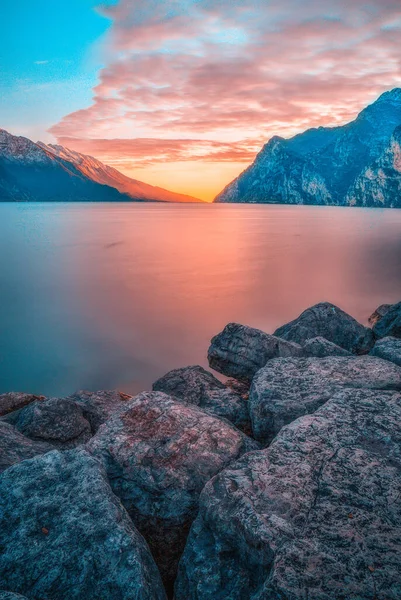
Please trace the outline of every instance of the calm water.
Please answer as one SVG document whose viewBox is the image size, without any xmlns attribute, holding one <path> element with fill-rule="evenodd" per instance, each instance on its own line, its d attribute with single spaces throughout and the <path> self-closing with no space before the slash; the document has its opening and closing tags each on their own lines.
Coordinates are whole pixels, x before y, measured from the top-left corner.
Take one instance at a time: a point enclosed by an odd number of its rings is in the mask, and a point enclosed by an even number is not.
<svg viewBox="0 0 401 600">
<path fill-rule="evenodd" d="M 2 204 L 0 210 L 0 391 L 21 390 L 52 395 L 64 395 L 80 388 L 96 389 L 117 387 L 128 392 L 149 388 L 152 381 L 171 368 L 197 363 L 205 365 L 209 339 L 229 321 L 238 321 L 270 332 L 310 305 L 323 300 L 331 300 L 364 322 L 379 303 L 401 301 L 401 211 L 388 211 L 315 207 L 195 205 L 118 205 L 102 204 L 56 205 Z"/>
</svg>

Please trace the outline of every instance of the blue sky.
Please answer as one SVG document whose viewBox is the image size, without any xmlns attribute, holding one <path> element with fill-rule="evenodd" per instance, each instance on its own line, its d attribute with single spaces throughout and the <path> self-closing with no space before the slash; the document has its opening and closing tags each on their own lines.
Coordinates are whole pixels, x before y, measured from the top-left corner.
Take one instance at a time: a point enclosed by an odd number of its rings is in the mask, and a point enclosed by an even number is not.
<svg viewBox="0 0 401 600">
<path fill-rule="evenodd" d="M 2 10 L 2 24 L 0 32 L 0 105 L 1 125 L 15 133 L 44 138 L 49 137 L 45 131 L 67 113 L 91 105 L 92 89 L 96 84 L 98 72 L 103 65 L 102 61 L 101 40 L 112 22 L 94 9 L 99 2 L 87 0 L 5 0 Z"/>
</svg>

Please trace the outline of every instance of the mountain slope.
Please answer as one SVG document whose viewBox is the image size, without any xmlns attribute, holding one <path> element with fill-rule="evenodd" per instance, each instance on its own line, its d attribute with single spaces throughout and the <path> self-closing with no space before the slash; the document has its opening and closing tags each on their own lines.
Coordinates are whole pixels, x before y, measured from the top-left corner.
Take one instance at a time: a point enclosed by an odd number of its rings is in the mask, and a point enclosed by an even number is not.
<svg viewBox="0 0 401 600">
<path fill-rule="evenodd" d="M 93 157 L 70 150 L 59 145 L 45 144 L 38 142 L 40 146 L 60 158 L 71 162 L 86 176 L 96 182 L 114 187 L 122 193 L 126 194 L 137 200 L 173 202 L 200 202 L 202 201 L 193 197 L 172 192 L 159 187 L 150 185 L 134 179 L 129 178 L 113 168 L 104 164 L 100 161 Z"/>
<path fill-rule="evenodd" d="M 85 176 L 71 163 L 55 156 L 44 148 L 26 138 L 14 136 L 0 128 L 0 201 L 131 201 L 130 197 L 107 185 L 101 185 Z"/>
<path fill-rule="evenodd" d="M 231 183 L 215 198 L 215 202 L 270 203 L 345 205 L 394 207 L 400 205 L 399 186 L 401 179 L 401 167 L 395 158 L 399 136 L 396 132 L 401 123 L 401 89 L 397 88 L 384 94 L 373 104 L 364 109 L 354 121 L 342 127 L 311 129 L 288 140 L 277 137 L 272 138 L 257 156 L 253 164 Z M 372 173 L 376 173 L 374 187 L 371 181 Z"/>
</svg>

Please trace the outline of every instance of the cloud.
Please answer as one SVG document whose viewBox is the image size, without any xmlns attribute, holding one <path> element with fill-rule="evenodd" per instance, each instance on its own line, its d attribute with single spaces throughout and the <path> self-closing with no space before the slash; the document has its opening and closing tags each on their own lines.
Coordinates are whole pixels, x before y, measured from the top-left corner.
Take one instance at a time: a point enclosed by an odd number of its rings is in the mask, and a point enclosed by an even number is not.
<svg viewBox="0 0 401 600">
<path fill-rule="evenodd" d="M 249 0 L 170 0 L 122 0 L 117 4 L 98 8 L 113 21 L 106 43 L 108 62 L 99 74 L 99 84 L 94 88 L 93 105 L 66 116 L 50 130 L 59 142 L 121 163 L 142 166 L 163 161 L 250 161 L 262 143 L 275 134 L 289 136 L 308 127 L 346 122 L 352 119 L 362 107 L 386 90 L 401 84 L 401 6 L 399 0 L 336 0 Z"/>
</svg>

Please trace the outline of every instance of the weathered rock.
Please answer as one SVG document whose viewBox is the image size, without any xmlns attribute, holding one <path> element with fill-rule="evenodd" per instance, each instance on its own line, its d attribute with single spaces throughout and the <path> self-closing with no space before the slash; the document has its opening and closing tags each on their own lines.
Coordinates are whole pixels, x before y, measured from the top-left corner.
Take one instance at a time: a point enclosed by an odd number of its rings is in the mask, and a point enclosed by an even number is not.
<svg viewBox="0 0 401 600">
<path fill-rule="evenodd" d="M 23 462 L 8 469 L 0 477 L 0 580 L 2 586 L 17 593 L 26 594 L 33 600 L 72 600 L 164 600 L 165 596 L 157 569 L 144 540 L 135 529 L 120 502 L 112 492 L 98 461 L 83 449 L 62 452 L 54 451 L 43 456 Z"/>
<path fill-rule="evenodd" d="M 306 356 L 322 358 L 330 356 L 353 356 L 350 352 L 339 346 L 333 343 L 322 337 L 319 336 L 314 338 L 308 339 L 305 343 L 303 347 Z"/>
<path fill-rule="evenodd" d="M 382 304 L 375 310 L 369 318 L 368 321 L 372 328 L 385 314 L 387 314 L 393 305 L 389 304 Z"/>
<path fill-rule="evenodd" d="M 208 359 L 210 367 L 227 376 L 239 379 L 251 380 L 257 371 L 271 359 L 279 357 L 302 356 L 304 351 L 298 344 L 290 343 L 257 329 L 234 323 L 229 323 L 224 330 L 212 339 L 208 352 Z"/>
<path fill-rule="evenodd" d="M 401 338 L 401 301 L 399 303 L 392 305 L 390 309 L 376 324 L 373 329 L 375 335 L 379 338 L 387 337 L 391 336 L 392 337 Z"/>
<path fill-rule="evenodd" d="M 10 393 L 0 394 L 0 417 L 14 411 L 18 410 L 24 407 L 32 402 L 44 399 L 44 397 L 31 394 L 16 392 L 8 392 Z"/>
<path fill-rule="evenodd" d="M 43 442 L 33 441 L 23 435 L 10 424 L 5 422 L 0 421 L 0 473 L 12 465 L 21 461 L 32 458 L 36 456 L 50 451 L 54 449 L 53 445 Z"/>
<path fill-rule="evenodd" d="M 190 525 L 196 515 L 199 495 L 206 482 L 223 468 L 246 452 L 255 449 L 258 445 L 226 421 L 221 420 L 193 406 L 179 401 L 160 392 L 141 393 L 130 401 L 126 410 L 114 416 L 102 426 L 88 444 L 89 450 L 102 459 L 114 492 L 120 497 L 135 524 L 148 542 L 169 591 L 175 576 L 178 560 L 182 552 Z"/>
<path fill-rule="evenodd" d="M 84 416 L 90 423 L 93 434 L 97 431 L 101 424 L 107 421 L 115 411 L 124 409 L 127 403 L 133 397 L 116 390 L 91 392 L 85 390 L 81 390 L 72 395 L 71 399 L 81 406 Z"/>
<path fill-rule="evenodd" d="M 24 596 L 10 592 L 4 591 L 0 591 L 0 600 L 26 600 L 28 599 Z"/>
<path fill-rule="evenodd" d="M 202 492 L 198 517 L 192 527 L 180 566 L 176 587 L 176 600 L 242 600 L 246 599 L 337 600 L 398 600 L 401 596 L 401 556 L 399 550 L 401 531 L 401 397 L 398 393 L 363 390 L 343 390 L 313 415 L 305 416 L 283 429 L 268 449 L 248 454 L 211 480 Z"/>
<path fill-rule="evenodd" d="M 54 447 L 67 449 L 75 447 L 88 441 L 92 435 L 89 421 L 85 418 L 81 407 L 71 399 L 65 398 L 60 399 L 56 398 L 51 398 L 41 401 L 35 401 L 19 411 L 8 415 L 5 419 L 11 423 L 23 434 L 33 440 L 50 442 Z"/>
<path fill-rule="evenodd" d="M 387 337 L 381 339 L 377 342 L 369 354 L 392 362 L 401 367 L 401 339 L 392 337 Z"/>
<path fill-rule="evenodd" d="M 191 366 L 184 368 L 172 370 L 156 381 L 153 385 L 153 391 L 160 391 L 199 407 L 205 409 L 219 417 L 225 418 L 247 433 L 251 431 L 248 403 L 242 396 L 229 389 L 211 373 L 199 366 Z"/>
<path fill-rule="evenodd" d="M 275 331 L 274 335 L 282 338 L 286 340 L 303 344 L 309 339 L 320 336 L 349 351 L 358 354 L 365 354 L 369 352 L 374 343 L 374 336 L 372 330 L 364 326 L 358 322 L 352 317 L 331 303 L 320 303 L 306 310 L 295 320 L 281 327 Z"/>
<path fill-rule="evenodd" d="M 372 356 L 362 356 L 349 358 L 341 357 L 286 359 L 276 359 L 270 362 L 256 374 L 251 387 L 249 403 L 253 432 L 255 438 L 265 444 L 269 443 L 282 427 L 303 415 L 313 412 L 326 402 L 340 389 L 345 387 L 379 389 L 401 389 L 401 368 L 391 363 Z"/>
</svg>

